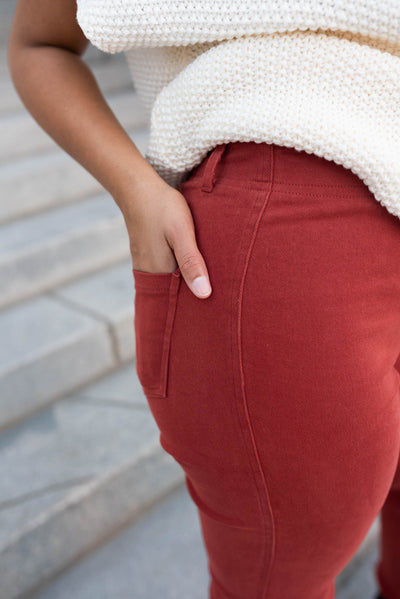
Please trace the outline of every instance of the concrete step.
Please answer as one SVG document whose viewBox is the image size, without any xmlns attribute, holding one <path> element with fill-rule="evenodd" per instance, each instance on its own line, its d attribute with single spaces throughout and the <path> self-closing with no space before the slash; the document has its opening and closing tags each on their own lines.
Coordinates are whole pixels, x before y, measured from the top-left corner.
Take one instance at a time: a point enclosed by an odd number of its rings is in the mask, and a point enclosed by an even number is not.
<svg viewBox="0 0 400 599">
<path fill-rule="evenodd" d="M 0 226 L 0 279 L 2 283 L 2 292 L 0 298 L 0 307 L 3 308 L 11 304 L 50 289 L 57 285 L 92 272 L 129 256 L 129 240 L 122 213 L 112 198 L 104 194 Z"/>
<path fill-rule="evenodd" d="M 352 565 L 348 568 L 350 572 L 345 584 L 339 587 L 337 595 L 337 599 L 375 599 L 379 591 L 378 583 L 375 575 L 375 571 L 379 558 L 379 544 L 377 536 L 363 560 L 355 563 L 353 570 Z"/>
<path fill-rule="evenodd" d="M 206 555 L 201 538 L 200 526 L 195 507 L 183 485 L 141 517 L 140 520 L 130 525 L 106 544 L 81 560 L 36 594 L 31 599 L 116 599 L 208 599 L 207 589 L 209 581 Z"/>
<path fill-rule="evenodd" d="M 35 157 L 31 157 L 0 165 L 0 196 L 3 200 L 0 204 L 0 223 L 6 223 L 13 220 L 70 202 L 76 201 L 102 191 L 100 184 L 84 169 L 70 157 L 61 150 L 57 150 Z"/>
<path fill-rule="evenodd" d="M 4 429 L 26 418 L 41 408 L 133 359 L 135 354 L 133 318 L 134 314 L 134 283 L 129 258 L 87 276 L 54 289 L 52 293 L 44 294 L 0 312 L 0 337 L 3 341 L 0 345 L 0 429 Z"/>
<path fill-rule="evenodd" d="M 88 314 L 107 323 L 112 339 L 113 348 L 117 363 L 121 364 L 132 359 L 135 353 L 133 322 L 134 312 L 134 281 L 132 270 L 131 256 L 97 272 L 56 288 L 52 292 L 51 297 L 75 309 L 80 312 Z"/>
<path fill-rule="evenodd" d="M 209 576 L 207 566 L 207 559 L 202 540 L 197 511 L 185 487 L 181 487 L 154 507 L 139 520 L 128 527 L 109 542 L 88 555 L 33 595 L 32 599 L 80 599 L 112 599 L 152 599 L 160 597 L 164 599 L 205 599 L 208 595 Z M 374 576 L 374 566 L 377 559 L 377 524 L 375 522 L 368 535 L 368 551 L 365 544 L 336 580 L 336 599 L 373 599 L 377 588 Z"/>
<path fill-rule="evenodd" d="M 68 203 L 75 202 L 101 192 L 102 188 L 95 178 L 90 175 L 87 171 L 59 148 L 36 156 L 0 163 L 0 196 L 2 200 L 0 204 L 0 223 L 6 223 L 19 218 Z M 148 145 L 149 131 L 145 130 L 135 130 L 130 136 L 143 156 Z"/>
<path fill-rule="evenodd" d="M 8 34 L 14 12 L 17 0 L 1 0 L 0 5 L 0 45 L 6 45 L 8 37 Z"/>
<path fill-rule="evenodd" d="M 368 532 L 363 542 L 351 560 L 336 579 L 337 599 L 363 599 L 367 598 L 374 599 L 378 589 L 374 570 L 376 561 L 378 560 L 380 524 L 380 516 L 378 516 L 373 523 Z"/>
<path fill-rule="evenodd" d="M 177 463 L 159 446 L 159 432 L 141 391 L 133 363 L 59 401 L 18 426 L 2 433 L 0 437 L 0 475 L 2 480 L 0 506 L 0 597 L 4 599 L 31 598 L 33 589 L 95 547 L 139 516 L 142 512 L 183 482 L 183 474 Z"/>
<path fill-rule="evenodd" d="M 27 111 L 11 114 L 7 113 L 0 116 L 0 162 L 5 163 L 17 158 L 33 155 L 37 156 L 38 153 L 58 148 L 49 135 L 42 130 L 34 119 Z M 144 128 L 148 125 L 143 106 L 134 92 L 131 90 L 107 96 L 108 103 L 125 129 L 132 130 Z"/>
</svg>

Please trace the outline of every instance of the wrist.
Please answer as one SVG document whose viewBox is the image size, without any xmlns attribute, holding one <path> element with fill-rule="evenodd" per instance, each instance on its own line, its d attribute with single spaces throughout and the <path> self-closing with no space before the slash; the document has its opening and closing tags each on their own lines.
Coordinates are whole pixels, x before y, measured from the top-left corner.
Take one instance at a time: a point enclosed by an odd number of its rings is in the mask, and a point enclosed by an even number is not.
<svg viewBox="0 0 400 599">
<path fill-rule="evenodd" d="M 129 169 L 118 178 L 118 182 L 111 192 L 115 201 L 123 214 L 126 220 L 134 220 L 137 208 L 153 198 L 160 197 L 169 186 L 158 174 L 152 166 L 143 158 L 143 163 L 137 164 Z"/>
</svg>

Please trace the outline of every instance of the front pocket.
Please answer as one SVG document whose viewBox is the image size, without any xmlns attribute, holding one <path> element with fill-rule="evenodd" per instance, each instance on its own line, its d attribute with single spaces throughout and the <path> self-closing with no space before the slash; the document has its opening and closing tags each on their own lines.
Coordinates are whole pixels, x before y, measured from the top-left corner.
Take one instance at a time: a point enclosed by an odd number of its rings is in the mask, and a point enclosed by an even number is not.
<svg viewBox="0 0 400 599">
<path fill-rule="evenodd" d="M 170 347 L 178 293 L 181 277 L 180 269 L 178 268 L 172 273 L 149 273 L 132 269 L 135 285 L 134 316 L 134 323 L 136 354 L 136 369 L 139 380 L 146 396 L 165 398 L 167 394 L 168 371 Z"/>
</svg>

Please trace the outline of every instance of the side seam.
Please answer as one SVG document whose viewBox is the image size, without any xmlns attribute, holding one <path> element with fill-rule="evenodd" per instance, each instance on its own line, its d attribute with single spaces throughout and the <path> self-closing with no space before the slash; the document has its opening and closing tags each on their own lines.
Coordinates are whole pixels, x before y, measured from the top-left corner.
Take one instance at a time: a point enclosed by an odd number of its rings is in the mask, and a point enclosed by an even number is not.
<svg viewBox="0 0 400 599">
<path fill-rule="evenodd" d="M 267 158 L 270 168 L 270 182 L 255 224 L 247 251 L 240 284 L 238 306 L 237 333 L 237 339 L 239 355 L 239 363 L 241 390 L 241 396 L 247 425 L 251 440 L 253 452 L 256 459 L 259 474 L 261 478 L 269 513 L 271 523 L 272 539 L 272 547 L 268 572 L 261 595 L 262 599 L 266 599 L 271 576 L 272 568 L 275 557 L 276 534 L 273 514 L 267 482 L 262 467 L 260 457 L 250 416 L 246 395 L 243 363 L 242 340 L 242 311 L 244 287 L 248 266 L 260 223 L 272 193 L 273 187 L 274 165 L 274 158 L 273 145 L 267 145 L 266 150 L 268 151 Z M 266 553 L 266 546 L 264 546 L 264 556 Z M 262 585 L 262 580 L 260 580 L 260 588 Z"/>
</svg>

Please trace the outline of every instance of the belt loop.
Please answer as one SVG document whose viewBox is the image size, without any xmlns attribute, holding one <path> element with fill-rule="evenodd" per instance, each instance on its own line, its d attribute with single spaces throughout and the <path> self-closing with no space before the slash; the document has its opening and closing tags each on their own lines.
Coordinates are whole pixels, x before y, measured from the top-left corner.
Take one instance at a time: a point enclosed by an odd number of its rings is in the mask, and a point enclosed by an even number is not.
<svg viewBox="0 0 400 599">
<path fill-rule="evenodd" d="M 222 143 L 224 144 L 217 145 L 213 150 L 206 163 L 205 168 L 203 175 L 202 187 L 201 190 L 205 192 L 211 192 L 213 188 L 216 181 L 216 169 L 226 147 L 226 143 Z"/>
</svg>

